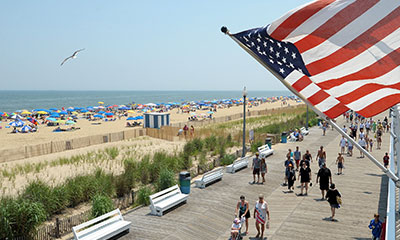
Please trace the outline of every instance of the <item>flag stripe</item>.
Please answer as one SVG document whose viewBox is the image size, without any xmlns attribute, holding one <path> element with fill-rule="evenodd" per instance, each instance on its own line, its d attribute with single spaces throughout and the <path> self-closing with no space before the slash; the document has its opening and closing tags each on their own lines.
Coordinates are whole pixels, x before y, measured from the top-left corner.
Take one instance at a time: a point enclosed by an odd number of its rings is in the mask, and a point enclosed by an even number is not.
<svg viewBox="0 0 400 240">
<path fill-rule="evenodd" d="M 396 94 L 400 94 L 400 91 L 395 89 L 391 89 L 385 88 L 386 89 L 381 89 L 370 94 L 366 95 L 359 99 L 347 105 L 348 106 L 352 109 L 356 111 L 359 111 L 365 108 L 382 98 L 388 97 L 388 96 Z"/>
<path fill-rule="evenodd" d="M 335 96 L 339 99 L 346 95 L 348 95 L 350 99 L 354 99 L 355 100 L 359 98 L 357 96 L 361 90 L 364 86 L 369 86 L 374 89 L 372 89 L 365 93 L 367 94 L 385 87 L 390 88 L 395 88 L 395 85 L 400 82 L 400 79 L 397 77 L 400 76 L 400 67 L 396 67 L 395 69 L 386 74 L 374 79 L 370 79 L 354 81 L 347 82 L 343 84 L 327 90 L 328 93 Z M 346 104 L 350 102 L 346 100 Z M 345 98 L 342 99 L 345 101 Z M 377 87 L 380 86 L 380 88 Z"/>
<path fill-rule="evenodd" d="M 348 0 L 346 1 L 336 1 L 322 9 L 300 25 L 300 26 L 292 31 L 283 41 L 296 42 L 302 39 L 317 29 L 323 24 L 338 13 L 340 11 L 352 3 L 356 0 Z"/>
<path fill-rule="evenodd" d="M 373 64 L 368 66 L 361 70 L 357 72 L 343 77 L 322 82 L 318 84 L 321 88 L 325 89 L 329 89 L 342 84 L 346 82 L 357 80 L 367 79 L 371 79 L 376 78 L 391 71 L 399 65 L 400 65 L 400 47 L 394 51 L 388 54 Z"/>
<path fill-rule="evenodd" d="M 296 42 L 295 44 L 299 51 L 302 53 L 310 49 L 315 47 L 323 42 L 328 39 L 341 29 L 346 26 L 364 13 L 378 2 L 378 0 L 364 0 L 362 1 L 357 1 L 351 4 L 339 12 L 337 14 L 322 25 L 316 30 L 306 37 Z"/>
<path fill-rule="evenodd" d="M 305 76 L 304 76 L 301 78 L 293 84 L 292 83 L 293 88 L 294 88 L 298 91 L 300 92 L 302 90 L 310 84 L 312 83 L 312 82 L 309 77 Z"/>
<path fill-rule="evenodd" d="M 333 119 L 339 116 L 343 113 L 349 110 L 349 108 L 342 104 L 337 104 L 328 110 L 323 113 L 327 116 L 328 116 Z"/>
<path fill-rule="evenodd" d="M 329 39 L 317 47 L 303 53 L 302 55 L 305 60 L 306 66 L 312 76 L 320 73 L 344 62 L 356 56 L 375 44 L 400 27 L 400 1 L 395 4 L 385 1 L 377 4 L 364 14 Z M 389 14 L 383 20 L 378 13 L 379 12 L 383 15 Z M 382 8 L 387 11 L 381 11 Z M 388 6 L 381 6 L 385 4 Z M 395 10 L 392 9 L 396 6 Z"/>
<path fill-rule="evenodd" d="M 397 83 L 386 86 L 380 84 L 370 83 L 366 84 L 361 87 L 357 88 L 357 90 L 350 93 L 337 98 L 339 101 L 345 104 L 348 104 L 363 97 L 364 96 L 373 92 L 386 88 L 395 89 L 400 90 L 400 83 Z"/>
<path fill-rule="evenodd" d="M 357 112 L 363 116 L 374 116 L 384 111 L 394 105 L 398 103 L 400 103 L 400 93 L 396 93 L 398 94 L 393 94 L 377 100 L 368 106 L 360 110 Z"/>
<path fill-rule="evenodd" d="M 317 75 L 314 75 L 311 77 L 314 82 L 319 83 L 335 78 L 340 78 L 359 71 L 367 66 L 372 64 L 384 57 L 394 49 L 400 48 L 399 34 L 400 36 L 400 29 L 397 30 L 368 49 L 362 53 L 346 62 L 330 69 Z"/>
<path fill-rule="evenodd" d="M 282 40 L 287 36 L 295 29 L 299 26 L 305 21 L 312 16 L 322 9 L 330 4 L 336 0 L 324 0 L 322 1 L 316 1 L 304 7 L 299 11 L 294 12 L 294 13 L 289 16 L 275 29 L 271 26 L 271 29 L 269 31 L 273 32 L 269 35 L 274 38 L 278 40 Z"/>
</svg>

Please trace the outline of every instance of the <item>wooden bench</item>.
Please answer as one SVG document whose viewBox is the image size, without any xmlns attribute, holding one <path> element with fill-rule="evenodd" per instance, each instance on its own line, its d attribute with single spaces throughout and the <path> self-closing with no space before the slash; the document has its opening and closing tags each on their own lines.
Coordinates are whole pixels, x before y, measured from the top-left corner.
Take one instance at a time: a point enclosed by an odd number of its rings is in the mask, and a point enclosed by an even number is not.
<svg viewBox="0 0 400 240">
<path fill-rule="evenodd" d="M 231 164 L 226 167 L 226 172 L 230 173 L 234 173 L 239 170 L 248 167 L 249 159 L 251 157 L 244 157 L 236 160 Z"/>
<path fill-rule="evenodd" d="M 196 187 L 203 188 L 205 188 L 207 184 L 213 183 L 217 181 L 222 179 L 223 175 L 223 168 L 221 167 L 208 172 L 207 172 L 203 175 L 201 179 L 197 180 L 195 180 Z"/>
<path fill-rule="evenodd" d="M 269 147 L 270 146 L 266 144 L 264 145 L 263 145 L 259 147 L 258 146 L 258 151 L 260 155 L 260 158 L 265 158 L 273 154 L 274 152 L 274 150 Z"/>
<path fill-rule="evenodd" d="M 308 131 L 305 127 L 301 127 L 303 128 L 300 128 L 300 131 L 303 136 L 310 134 L 309 133 L 309 129 Z"/>
<path fill-rule="evenodd" d="M 104 239 L 108 239 L 119 234 L 125 232 L 128 234 L 131 222 L 124 220 L 121 213 L 119 209 L 115 210 L 110 212 L 89 221 L 81 224 L 72 228 L 75 240 L 83 240 Z"/>
<path fill-rule="evenodd" d="M 150 206 L 151 214 L 161 216 L 163 215 L 163 212 L 183 202 L 187 202 L 188 195 L 181 192 L 179 187 L 180 186 L 176 185 L 174 186 L 157 193 L 150 195 Z"/>
</svg>

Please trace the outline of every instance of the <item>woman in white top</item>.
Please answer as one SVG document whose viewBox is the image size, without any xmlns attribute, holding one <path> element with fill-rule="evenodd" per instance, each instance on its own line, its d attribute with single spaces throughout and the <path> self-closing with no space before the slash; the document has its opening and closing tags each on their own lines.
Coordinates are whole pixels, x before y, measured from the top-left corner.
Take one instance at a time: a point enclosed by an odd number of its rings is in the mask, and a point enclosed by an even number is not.
<svg viewBox="0 0 400 240">
<path fill-rule="evenodd" d="M 263 239 L 264 230 L 265 228 L 265 224 L 267 220 L 267 214 L 268 216 L 268 221 L 270 220 L 270 216 L 267 203 L 264 201 L 264 197 L 261 193 L 259 196 L 259 200 L 256 202 L 254 212 L 254 216 L 256 220 L 256 225 L 257 233 L 256 238 L 259 238 L 260 236 L 260 229 L 261 231 L 261 239 Z"/>
</svg>

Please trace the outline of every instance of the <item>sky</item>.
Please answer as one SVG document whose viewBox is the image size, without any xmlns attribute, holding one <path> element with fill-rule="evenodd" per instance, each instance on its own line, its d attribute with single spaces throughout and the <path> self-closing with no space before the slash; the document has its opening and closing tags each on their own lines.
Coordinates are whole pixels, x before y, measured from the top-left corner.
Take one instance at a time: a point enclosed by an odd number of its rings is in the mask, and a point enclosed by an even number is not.
<svg viewBox="0 0 400 240">
<path fill-rule="evenodd" d="M 0 70 L 0 89 L 5 90 L 242 90 L 244 85 L 250 90 L 287 90 L 282 84 L 232 40 L 220 32 L 221 26 L 227 26 L 232 33 L 266 25 L 277 19 L 288 11 L 310 1 L 300 0 L 256 0 L 248 1 L 226 0 L 182 0 L 156 1 L 118 0 L 114 1 L 96 0 L 42 1 L 20 0 L 3 0 L 0 9 L 0 43 L 1 47 Z M 60 66 L 61 61 L 80 48 L 86 48 L 76 58 Z"/>
</svg>

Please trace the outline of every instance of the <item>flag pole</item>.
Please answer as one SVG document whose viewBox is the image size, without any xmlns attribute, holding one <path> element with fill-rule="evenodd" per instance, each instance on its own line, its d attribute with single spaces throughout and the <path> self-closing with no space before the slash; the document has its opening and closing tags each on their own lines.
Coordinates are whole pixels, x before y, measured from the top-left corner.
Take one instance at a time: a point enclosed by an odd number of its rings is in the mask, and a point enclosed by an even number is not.
<svg viewBox="0 0 400 240">
<path fill-rule="evenodd" d="M 329 118 L 323 113 L 317 109 L 303 96 L 294 89 L 289 83 L 285 81 L 281 75 L 277 73 L 273 70 L 266 64 L 252 51 L 246 46 L 234 37 L 224 25 L 221 29 L 222 32 L 227 35 L 232 39 L 263 66 L 269 71 L 278 79 L 295 95 L 305 102 L 307 106 L 308 106 L 316 113 L 325 120 L 343 136 L 355 146 L 366 156 L 386 174 L 389 178 L 393 180 L 398 188 L 400 188 L 400 179 L 389 169 L 384 167 L 382 163 L 380 162 L 373 156 L 367 151 L 363 148 L 352 138 L 346 133 L 337 125 L 335 121 Z"/>
</svg>

